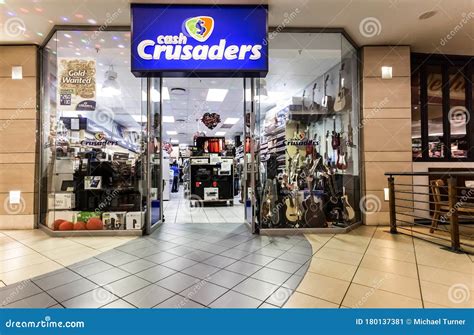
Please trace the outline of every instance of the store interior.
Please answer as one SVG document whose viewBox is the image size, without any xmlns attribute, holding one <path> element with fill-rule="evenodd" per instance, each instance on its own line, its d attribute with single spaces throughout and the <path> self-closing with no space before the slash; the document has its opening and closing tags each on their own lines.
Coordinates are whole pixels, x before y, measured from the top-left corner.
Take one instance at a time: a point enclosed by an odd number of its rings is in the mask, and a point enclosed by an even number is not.
<svg viewBox="0 0 474 335">
<path fill-rule="evenodd" d="M 57 31 L 49 42 L 42 61 L 44 90 L 42 131 L 43 153 L 41 168 L 42 192 L 48 201 L 42 204 L 42 222 L 51 230 L 82 230 L 143 231 L 148 219 L 153 223 L 203 223 L 250 222 L 245 207 L 253 206 L 251 214 L 260 229 L 347 228 L 359 221 L 360 215 L 357 210 L 360 196 L 358 124 L 358 96 L 356 51 L 341 34 L 278 34 L 269 41 L 269 72 L 265 78 L 254 79 L 254 85 L 244 87 L 244 78 L 171 78 L 153 79 L 152 87 L 147 87 L 147 80 L 134 77 L 130 70 L 130 32 Z M 72 70 L 89 72 L 91 92 L 82 86 L 82 102 L 70 101 L 70 92 L 75 88 L 64 84 L 64 75 Z M 253 108 L 248 107 L 253 97 Z"/>
</svg>

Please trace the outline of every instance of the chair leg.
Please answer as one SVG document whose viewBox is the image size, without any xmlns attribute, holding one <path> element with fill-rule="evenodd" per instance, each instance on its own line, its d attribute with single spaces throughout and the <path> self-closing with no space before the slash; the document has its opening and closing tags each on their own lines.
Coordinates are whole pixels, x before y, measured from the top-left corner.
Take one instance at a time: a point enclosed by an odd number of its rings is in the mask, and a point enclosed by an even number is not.
<svg viewBox="0 0 474 335">
<path fill-rule="evenodd" d="M 432 218 L 432 222 L 430 230 L 430 233 L 434 233 L 434 229 L 438 227 L 438 221 L 440 217 L 440 213 L 439 211 L 435 211 Z"/>
</svg>

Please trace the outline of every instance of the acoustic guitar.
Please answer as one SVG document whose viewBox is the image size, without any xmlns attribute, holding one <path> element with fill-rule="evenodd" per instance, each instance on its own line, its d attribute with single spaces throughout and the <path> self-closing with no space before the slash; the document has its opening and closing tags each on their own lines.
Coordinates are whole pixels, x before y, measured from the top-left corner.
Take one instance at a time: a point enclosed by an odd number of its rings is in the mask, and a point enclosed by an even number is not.
<svg viewBox="0 0 474 335">
<path fill-rule="evenodd" d="M 341 198 L 343 206 L 343 215 L 346 222 L 351 222 L 354 220 L 355 216 L 355 212 L 353 208 L 351 206 L 348 201 L 348 198 L 346 194 L 344 194 Z"/>
<path fill-rule="evenodd" d="M 344 64 L 345 63 L 341 62 L 341 67 L 339 71 L 338 93 L 333 107 L 334 111 L 339 112 L 343 110 L 345 108 L 346 104 L 346 95 L 342 75 L 342 73 L 344 69 Z"/>
<path fill-rule="evenodd" d="M 321 106 L 323 107 L 325 113 L 329 113 L 330 111 L 333 106 L 333 100 L 332 96 L 328 95 L 327 92 L 327 83 L 329 79 L 329 74 L 327 74 L 324 81 L 324 94 L 321 102 Z"/>
</svg>

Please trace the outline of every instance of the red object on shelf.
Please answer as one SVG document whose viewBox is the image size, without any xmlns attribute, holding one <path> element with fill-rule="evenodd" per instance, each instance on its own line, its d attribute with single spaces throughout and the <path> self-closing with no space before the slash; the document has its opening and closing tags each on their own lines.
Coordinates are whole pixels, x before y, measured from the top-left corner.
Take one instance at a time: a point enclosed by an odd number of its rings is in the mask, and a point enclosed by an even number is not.
<svg viewBox="0 0 474 335">
<path fill-rule="evenodd" d="M 202 182 L 196 182 L 196 187 L 200 187 L 201 183 Z"/>
<path fill-rule="evenodd" d="M 217 182 L 215 181 L 212 183 L 213 187 L 217 187 Z"/>
</svg>

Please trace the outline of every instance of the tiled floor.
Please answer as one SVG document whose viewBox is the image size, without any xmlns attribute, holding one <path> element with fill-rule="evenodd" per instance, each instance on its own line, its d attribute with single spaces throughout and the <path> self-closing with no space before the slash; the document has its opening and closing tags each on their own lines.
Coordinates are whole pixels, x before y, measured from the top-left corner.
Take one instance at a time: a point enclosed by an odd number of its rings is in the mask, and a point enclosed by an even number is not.
<svg viewBox="0 0 474 335">
<path fill-rule="evenodd" d="M 239 307 L 256 308 L 301 307 L 324 308 L 413 307 L 472 307 L 474 288 L 473 280 L 474 266 L 469 255 L 451 253 L 433 244 L 404 235 L 390 235 L 385 227 L 361 227 L 345 235 L 319 235 L 272 237 L 251 235 L 243 223 L 167 223 L 149 236 L 136 239 L 81 261 L 42 275 L 0 289 L 0 301 L 4 307 L 129 308 L 204 308 Z M 71 247 L 61 240 L 49 238 L 51 242 L 38 243 L 36 252 L 27 253 L 26 249 L 10 255 L 10 259 L 21 258 L 20 263 L 29 268 L 41 263 L 36 263 L 56 240 L 64 248 Z M 6 251 L 25 246 L 25 240 L 30 245 L 35 245 L 34 239 L 42 240 L 39 232 L 4 232 L 21 236 L 24 241 L 12 240 L 12 236 L 2 235 L 0 242 L 1 249 Z M 14 272 L 15 263 L 4 265 Z"/>
</svg>

